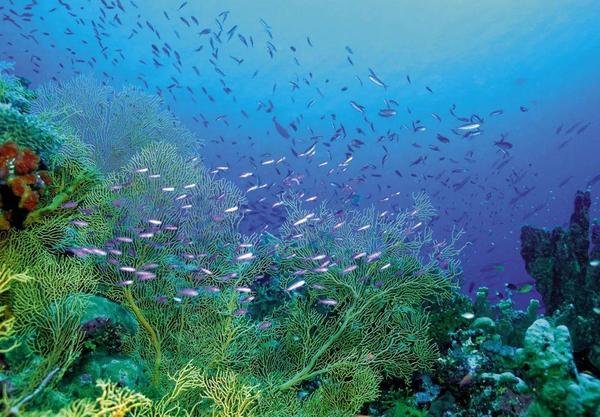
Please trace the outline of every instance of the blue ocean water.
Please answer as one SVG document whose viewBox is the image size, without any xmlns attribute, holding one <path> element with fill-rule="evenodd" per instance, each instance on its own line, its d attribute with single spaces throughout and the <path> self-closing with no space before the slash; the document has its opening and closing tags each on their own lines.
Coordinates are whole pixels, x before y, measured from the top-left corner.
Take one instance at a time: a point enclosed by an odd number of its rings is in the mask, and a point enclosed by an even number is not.
<svg viewBox="0 0 600 417">
<path fill-rule="evenodd" d="M 15 62 L 16 73 L 30 79 L 33 87 L 52 81 L 66 81 L 78 73 L 90 74 L 112 86 L 132 84 L 163 96 L 166 104 L 206 143 L 201 156 L 209 167 L 228 166 L 220 175 L 235 181 L 244 190 L 267 184 L 265 188 L 247 192 L 249 207 L 243 225 L 246 231 L 277 230 L 281 213 L 273 206 L 279 192 L 292 189 L 338 209 L 375 205 L 381 211 L 407 206 L 411 193 L 423 190 L 430 194 L 440 214 L 433 227 L 443 237 L 456 225 L 466 230 L 463 264 L 465 290 L 473 283 L 503 292 L 505 283 L 529 283 L 520 255 L 519 232 L 523 224 L 550 227 L 567 222 L 575 190 L 590 188 L 593 196 L 592 212 L 597 212 L 600 187 L 598 111 L 600 107 L 599 3 L 594 1 L 454 1 L 325 1 L 257 1 L 253 2 L 195 1 L 1 0 L 0 59 Z M 455 130 L 467 121 L 480 124 L 480 134 L 464 138 L 465 130 Z M 286 157 L 282 163 L 262 165 L 265 161 Z M 391 117 L 381 117 L 381 109 L 393 109 Z M 251 178 L 239 178 L 243 172 L 254 172 Z"/>
</svg>

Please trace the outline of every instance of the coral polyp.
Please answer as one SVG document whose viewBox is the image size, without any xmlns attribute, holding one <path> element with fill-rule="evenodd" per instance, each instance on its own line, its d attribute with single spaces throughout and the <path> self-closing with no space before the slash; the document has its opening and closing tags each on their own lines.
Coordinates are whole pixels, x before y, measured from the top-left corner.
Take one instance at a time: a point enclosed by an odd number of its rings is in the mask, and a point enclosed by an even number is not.
<svg viewBox="0 0 600 417">
<path fill-rule="evenodd" d="M 51 184 L 51 178 L 48 172 L 41 168 L 41 159 L 32 149 L 19 147 L 16 143 L 8 141 L 0 145 L 0 230 L 8 230 L 13 227 L 21 228 L 26 220 L 28 215 L 37 208 L 43 195 L 47 192 L 47 186 Z"/>
</svg>

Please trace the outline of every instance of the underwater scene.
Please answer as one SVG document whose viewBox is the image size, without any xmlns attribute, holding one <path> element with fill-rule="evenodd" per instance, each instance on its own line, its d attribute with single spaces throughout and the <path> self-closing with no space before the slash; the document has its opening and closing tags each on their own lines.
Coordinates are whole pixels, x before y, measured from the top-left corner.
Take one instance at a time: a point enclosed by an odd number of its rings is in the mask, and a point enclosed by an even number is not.
<svg viewBox="0 0 600 417">
<path fill-rule="evenodd" d="M 0 0 L 0 417 L 600 417 L 600 2 L 592 0 L 371 0 L 188 0 Z"/>
</svg>

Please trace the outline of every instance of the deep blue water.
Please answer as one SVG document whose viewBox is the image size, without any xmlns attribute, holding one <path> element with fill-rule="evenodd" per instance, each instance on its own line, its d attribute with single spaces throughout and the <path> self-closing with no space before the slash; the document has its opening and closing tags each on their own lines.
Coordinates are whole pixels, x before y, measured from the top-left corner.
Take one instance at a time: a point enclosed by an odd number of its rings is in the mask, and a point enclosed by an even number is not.
<svg viewBox="0 0 600 417">
<path fill-rule="evenodd" d="M 269 183 L 267 188 L 247 193 L 251 209 L 244 222 L 244 230 L 276 230 L 280 212 L 271 208 L 277 193 L 288 188 L 283 181 L 288 174 L 302 181 L 293 188 L 337 208 L 374 205 L 383 211 L 408 204 L 411 192 L 426 190 L 441 213 L 433 228 L 441 239 L 456 225 L 465 228 L 469 244 L 463 253 L 465 287 L 472 282 L 502 291 L 506 282 L 521 283 L 528 281 L 519 252 L 519 230 L 524 223 L 548 227 L 567 223 L 576 189 L 584 189 L 600 172 L 600 148 L 598 116 L 600 109 L 600 3 L 596 1 L 372 1 L 191 1 L 180 8 L 184 1 L 40 0 L 36 2 L 0 0 L 0 60 L 14 61 L 17 73 L 31 80 L 33 85 L 68 79 L 79 73 L 91 73 L 112 86 L 132 84 L 162 95 L 169 107 L 206 142 L 202 156 L 209 167 L 227 165 L 231 169 L 221 174 L 245 188 Z M 468 139 L 451 132 L 464 123 L 449 113 L 451 107 L 458 117 L 481 117 L 481 134 Z M 385 118 L 378 114 L 388 99 L 398 114 Z M 599 210 L 600 180 L 591 187 L 596 216 Z M 296 157 L 292 151 L 303 153 L 315 143 L 315 157 Z M 261 161 L 286 157 L 282 164 L 262 166 Z M 276 130 L 273 118 L 289 133 L 289 139 Z M 513 147 L 502 149 L 496 144 L 503 136 Z M 369 80 L 370 69 L 387 88 Z M 238 178 L 246 170 L 256 174 L 247 180 Z M 332 140 L 336 130 L 343 128 L 347 134 Z M 438 133 L 451 140 L 448 144 L 437 140 Z M 351 105 L 351 101 L 365 108 L 362 114 Z M 354 157 L 347 167 L 339 167 L 349 156 Z M 160 52 L 153 56 L 153 43 Z"/>
</svg>

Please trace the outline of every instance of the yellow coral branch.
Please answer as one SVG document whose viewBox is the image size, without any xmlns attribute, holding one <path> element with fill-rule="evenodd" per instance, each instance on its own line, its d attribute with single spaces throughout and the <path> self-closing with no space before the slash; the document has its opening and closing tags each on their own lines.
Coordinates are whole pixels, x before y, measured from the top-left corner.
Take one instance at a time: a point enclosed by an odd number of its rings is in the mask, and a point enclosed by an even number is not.
<svg viewBox="0 0 600 417">
<path fill-rule="evenodd" d="M 7 292 L 10 288 L 11 282 L 24 282 L 32 278 L 25 274 L 14 274 L 9 268 L 4 265 L 0 266 L 0 294 Z M 13 335 L 14 331 L 13 330 L 15 319 L 14 317 L 8 317 L 8 307 L 4 305 L 0 307 L 0 317 L 4 317 L 0 323 L 0 341 L 3 341 Z M 6 353 L 20 345 L 17 341 L 7 348 L 0 348 L 0 353 Z"/>
<path fill-rule="evenodd" d="M 140 309 L 135 302 L 129 288 L 124 289 L 125 297 L 131 309 L 139 323 L 144 327 L 149 334 L 151 342 L 155 350 L 155 361 L 152 379 L 152 383 L 155 387 L 159 382 L 161 361 L 161 344 L 156 332 L 147 320 Z"/>
</svg>

